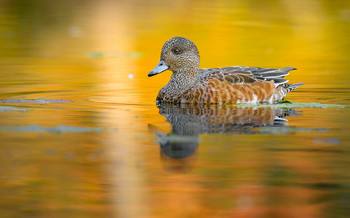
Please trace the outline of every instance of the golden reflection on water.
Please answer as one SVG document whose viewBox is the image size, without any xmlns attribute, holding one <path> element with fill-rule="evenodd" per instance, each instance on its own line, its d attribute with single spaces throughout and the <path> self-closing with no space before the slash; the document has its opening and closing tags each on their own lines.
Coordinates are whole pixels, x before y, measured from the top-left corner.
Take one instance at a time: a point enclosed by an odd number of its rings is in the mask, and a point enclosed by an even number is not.
<svg viewBox="0 0 350 218">
<path fill-rule="evenodd" d="M 332 214 L 346 217 L 349 213 L 348 201 L 349 167 L 347 155 L 349 148 L 348 126 L 350 115 L 348 109 L 300 109 L 300 116 L 287 116 L 288 121 L 282 129 L 290 132 L 261 134 L 256 127 L 241 132 L 199 131 L 193 146 L 186 147 L 189 158 L 171 159 L 158 143 L 168 139 L 174 129 L 173 122 L 165 122 L 165 114 L 177 117 L 173 109 L 164 114 L 153 102 L 159 89 L 168 82 L 170 71 L 148 79 L 147 74 L 158 63 L 162 44 L 172 36 L 185 36 L 197 44 L 201 57 L 201 67 L 220 67 L 236 65 L 280 68 L 289 66 L 299 68 L 288 76 L 291 82 L 306 82 L 304 86 L 289 95 L 288 100 L 299 102 L 313 102 L 349 105 L 349 63 L 350 6 L 348 1 L 297 0 L 293 1 L 147 1 L 59 1 L 0 1 L 0 99 L 65 99 L 73 102 L 58 104 L 29 104 L 11 103 L 3 104 L 21 109 L 7 112 L 0 111 L 1 162 L 0 213 L 4 217 L 60 217 L 64 216 L 91 217 L 99 216 L 114 217 L 229 217 L 233 216 L 252 217 L 323 217 Z M 53 133 L 45 130 L 52 128 L 57 130 L 61 125 L 90 128 L 104 128 L 101 132 L 85 132 Z M 9 126 L 19 128 L 34 124 L 44 128 L 38 132 L 23 132 L 5 129 Z M 208 127 L 208 122 L 201 127 Z"/>
</svg>

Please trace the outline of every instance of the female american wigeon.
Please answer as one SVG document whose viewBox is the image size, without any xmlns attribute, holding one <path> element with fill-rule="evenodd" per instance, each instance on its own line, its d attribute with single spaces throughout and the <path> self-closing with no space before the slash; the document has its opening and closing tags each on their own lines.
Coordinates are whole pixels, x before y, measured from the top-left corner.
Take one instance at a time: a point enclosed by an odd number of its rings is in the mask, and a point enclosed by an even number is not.
<svg viewBox="0 0 350 218">
<path fill-rule="evenodd" d="M 170 69 L 173 73 L 171 78 L 167 85 L 160 90 L 157 97 L 157 103 L 194 104 L 219 104 L 250 103 L 267 103 L 272 104 L 284 99 L 285 95 L 303 84 L 304 83 L 289 84 L 284 76 L 288 75 L 290 70 L 295 70 L 295 68 L 289 67 L 281 69 L 274 69 L 236 66 L 220 68 L 199 69 L 199 61 L 200 59 L 198 50 L 195 44 L 186 38 L 180 37 L 174 37 L 167 41 L 162 48 L 160 63 L 147 75 L 150 77 Z"/>
</svg>

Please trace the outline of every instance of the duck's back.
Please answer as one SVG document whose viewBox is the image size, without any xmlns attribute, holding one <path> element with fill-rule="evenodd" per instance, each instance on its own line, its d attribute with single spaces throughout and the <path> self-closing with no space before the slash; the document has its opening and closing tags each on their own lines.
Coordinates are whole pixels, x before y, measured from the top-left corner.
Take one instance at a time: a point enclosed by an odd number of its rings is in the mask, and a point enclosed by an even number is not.
<svg viewBox="0 0 350 218">
<path fill-rule="evenodd" d="M 205 104 L 218 104 L 251 103 L 275 103 L 278 101 L 282 100 L 285 95 L 302 84 L 291 84 L 285 83 L 289 80 L 282 78 L 290 73 L 288 72 L 296 68 L 270 69 L 265 68 L 245 67 L 238 66 L 236 67 L 215 68 L 207 69 L 202 69 L 198 71 L 198 79 L 192 86 L 185 90 L 183 90 L 179 96 L 174 96 L 174 98 L 170 101 L 174 103 Z M 164 100 L 159 95 L 157 100 Z"/>
</svg>

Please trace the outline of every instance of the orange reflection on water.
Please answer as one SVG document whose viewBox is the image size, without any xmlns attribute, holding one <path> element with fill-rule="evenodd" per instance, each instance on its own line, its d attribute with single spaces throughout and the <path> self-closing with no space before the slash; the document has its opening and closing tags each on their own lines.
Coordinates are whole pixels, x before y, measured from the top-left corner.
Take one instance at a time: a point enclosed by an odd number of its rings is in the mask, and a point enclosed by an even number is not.
<svg viewBox="0 0 350 218">
<path fill-rule="evenodd" d="M 288 76 L 291 82 L 306 82 L 304 86 L 289 95 L 288 100 L 299 102 L 314 102 L 349 105 L 349 26 L 350 14 L 348 1 L 283 1 L 114 1 L 104 0 L 83 2 L 65 1 L 56 4 L 46 1 L 0 1 L 0 73 L 0 99 L 65 99 L 73 102 L 61 104 L 2 104 L 28 110 L 0 112 L 1 161 L 0 168 L 2 172 L 0 190 L 2 194 L 0 214 L 10 217 L 36 216 L 127 217 L 226 217 L 230 216 L 249 217 L 325 217 L 329 214 L 345 216 L 344 201 L 347 191 L 349 165 L 347 161 L 349 109 L 299 109 L 301 116 L 288 116 L 289 122 L 281 129 L 291 132 L 262 134 L 255 126 L 251 132 L 229 133 L 201 131 L 197 134 L 196 145 L 187 150 L 192 154 L 185 158 L 171 159 L 159 144 L 159 133 L 170 135 L 173 127 L 159 111 L 154 101 L 158 91 L 169 79 L 171 71 L 148 79 L 147 74 L 158 63 L 162 44 L 172 36 L 185 36 L 197 44 L 201 57 L 201 67 L 220 67 L 236 65 L 280 68 L 290 66 L 299 68 Z M 104 128 L 102 132 L 54 133 L 48 131 L 30 132 L 10 131 L 8 127 L 24 127 L 29 125 L 52 128 L 62 125 L 95 129 Z M 323 132 L 314 130 L 319 128 L 328 129 Z"/>
</svg>

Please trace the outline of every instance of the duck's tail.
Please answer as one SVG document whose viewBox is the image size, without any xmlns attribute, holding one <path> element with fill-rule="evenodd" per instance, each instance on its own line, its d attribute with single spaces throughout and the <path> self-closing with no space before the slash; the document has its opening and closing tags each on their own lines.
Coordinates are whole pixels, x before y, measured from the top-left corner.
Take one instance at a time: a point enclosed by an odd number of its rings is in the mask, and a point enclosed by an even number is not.
<svg viewBox="0 0 350 218">
<path fill-rule="evenodd" d="M 298 83 L 292 84 L 287 83 L 280 85 L 287 91 L 286 94 L 292 91 L 302 85 L 304 85 L 304 83 Z"/>
<path fill-rule="evenodd" d="M 303 83 L 297 83 L 293 84 L 285 83 L 280 85 L 277 87 L 277 91 L 278 90 L 276 94 L 279 95 L 278 101 L 283 100 L 286 95 L 290 92 L 294 90 L 300 86 L 305 84 Z"/>
</svg>

